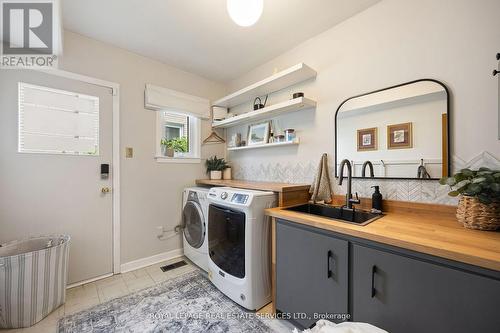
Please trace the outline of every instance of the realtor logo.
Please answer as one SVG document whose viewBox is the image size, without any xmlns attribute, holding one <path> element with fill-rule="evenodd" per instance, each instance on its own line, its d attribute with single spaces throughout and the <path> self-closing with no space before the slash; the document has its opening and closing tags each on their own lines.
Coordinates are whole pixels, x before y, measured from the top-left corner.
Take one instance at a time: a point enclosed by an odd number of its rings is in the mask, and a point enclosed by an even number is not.
<svg viewBox="0 0 500 333">
<path fill-rule="evenodd" d="M 12 0 L 0 0 L 1 5 L 2 31 L 2 56 L 0 64 L 2 68 L 21 68 L 44 67 L 54 67 L 56 58 L 53 54 L 54 34 L 54 10 L 52 1 L 47 1 L 27 2 Z"/>
</svg>

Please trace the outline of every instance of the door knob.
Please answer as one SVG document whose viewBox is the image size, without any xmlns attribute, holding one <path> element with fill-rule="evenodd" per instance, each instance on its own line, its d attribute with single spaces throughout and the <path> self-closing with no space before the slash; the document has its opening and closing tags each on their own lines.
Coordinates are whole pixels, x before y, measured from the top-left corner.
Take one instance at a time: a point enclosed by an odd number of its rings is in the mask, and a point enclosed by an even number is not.
<svg viewBox="0 0 500 333">
<path fill-rule="evenodd" d="M 101 189 L 101 193 L 105 194 L 110 192 L 111 191 L 109 187 L 104 187 L 102 188 Z"/>
</svg>

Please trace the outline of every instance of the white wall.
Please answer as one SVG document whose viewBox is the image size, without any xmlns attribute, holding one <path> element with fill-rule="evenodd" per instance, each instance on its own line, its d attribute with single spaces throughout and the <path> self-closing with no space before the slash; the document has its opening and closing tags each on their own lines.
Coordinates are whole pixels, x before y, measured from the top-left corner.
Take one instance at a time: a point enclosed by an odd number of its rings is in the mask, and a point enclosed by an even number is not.
<svg viewBox="0 0 500 333">
<path fill-rule="evenodd" d="M 164 241 L 158 240 L 156 226 L 163 226 L 172 230 L 181 220 L 181 194 L 184 187 L 193 185 L 196 178 L 204 177 L 204 164 L 177 164 L 157 163 L 154 158 L 155 154 L 155 112 L 144 109 L 144 84 L 149 83 L 168 88 L 211 99 L 218 98 L 225 93 L 225 86 L 115 47 L 66 31 L 64 41 L 64 57 L 60 61 L 60 68 L 66 70 L 119 83 L 121 88 L 120 103 L 121 175 L 121 258 L 122 263 L 181 248 L 181 237 L 177 235 Z M 223 153 L 223 145 L 202 146 L 202 157 Z M 124 159 L 124 147 L 134 147 L 134 158 Z M 202 127 L 202 139 L 210 133 L 209 122 L 204 121 Z"/>
<path fill-rule="evenodd" d="M 323 152 L 334 154 L 334 114 L 339 104 L 348 97 L 420 78 L 433 78 L 444 82 L 451 90 L 451 106 L 452 150 L 456 164 L 464 165 L 471 160 L 477 161 L 484 150 L 500 158 L 500 144 L 498 137 L 497 80 L 491 76 L 491 70 L 498 64 L 494 57 L 500 48 L 500 2 L 496 0 L 448 0 L 438 1 L 384 0 L 379 3 L 248 73 L 230 84 L 230 92 L 272 74 L 275 68 L 282 69 L 303 61 L 319 72 L 316 80 L 295 87 L 318 101 L 317 109 L 281 116 L 278 120 L 281 128 L 294 127 L 303 141 L 297 148 L 257 150 L 236 152 L 228 155 L 235 165 L 236 174 L 245 178 L 261 178 L 269 168 L 279 181 L 311 180 L 310 174 Z M 419 183 L 421 195 L 410 199 L 421 201 L 439 201 L 441 193 L 433 183 L 432 194 L 424 197 L 426 184 Z M 301 171 L 306 177 L 297 177 Z M 440 202 L 447 202 L 445 195 Z M 287 89 L 286 94 L 291 94 L 291 90 Z M 275 180 L 270 176 L 265 180 Z"/>
</svg>

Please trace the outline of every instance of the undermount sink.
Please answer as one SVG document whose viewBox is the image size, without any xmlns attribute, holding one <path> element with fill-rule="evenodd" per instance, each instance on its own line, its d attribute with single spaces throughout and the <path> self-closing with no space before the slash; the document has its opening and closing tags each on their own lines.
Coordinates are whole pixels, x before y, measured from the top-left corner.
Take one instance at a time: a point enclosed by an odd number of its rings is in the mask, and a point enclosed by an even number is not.
<svg viewBox="0 0 500 333">
<path fill-rule="evenodd" d="M 350 223 L 363 226 L 368 224 L 382 217 L 382 214 L 377 214 L 361 210 L 353 210 L 345 208 L 337 207 L 332 206 L 324 204 L 315 204 L 310 203 L 286 208 L 284 209 L 287 210 L 305 213 L 319 216 L 324 217 L 343 222 Z"/>
</svg>

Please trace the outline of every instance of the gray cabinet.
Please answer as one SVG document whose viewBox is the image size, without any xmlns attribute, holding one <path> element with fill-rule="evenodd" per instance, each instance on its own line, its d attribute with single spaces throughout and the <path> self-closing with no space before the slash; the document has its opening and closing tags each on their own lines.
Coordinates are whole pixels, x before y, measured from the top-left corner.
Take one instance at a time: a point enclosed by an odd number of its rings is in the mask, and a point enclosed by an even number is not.
<svg viewBox="0 0 500 333">
<path fill-rule="evenodd" d="M 352 261 L 352 302 L 353 320 L 371 323 L 392 333 L 451 332 L 455 333 L 486 332 L 500 332 L 500 281 L 456 269 L 369 247 L 353 244 Z"/>
<path fill-rule="evenodd" d="M 338 314 L 345 314 L 348 310 L 348 241 L 336 239 L 320 231 L 311 231 L 289 222 L 277 220 L 276 229 L 276 308 L 285 315 L 292 314 L 291 320 L 305 327 L 309 327 L 319 319 L 313 317 L 315 313 Z"/>
</svg>

